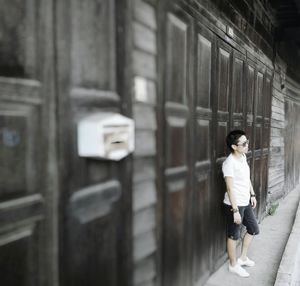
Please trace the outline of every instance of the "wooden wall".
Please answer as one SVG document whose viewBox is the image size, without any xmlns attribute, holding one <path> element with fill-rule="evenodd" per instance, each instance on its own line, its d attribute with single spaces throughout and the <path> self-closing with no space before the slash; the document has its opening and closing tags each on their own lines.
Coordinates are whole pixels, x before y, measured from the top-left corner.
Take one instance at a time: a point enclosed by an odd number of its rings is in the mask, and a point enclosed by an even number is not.
<svg viewBox="0 0 300 286">
<path fill-rule="evenodd" d="M 268 199 L 267 197 L 268 208 L 270 208 L 274 202 L 285 195 L 284 182 L 284 174 L 285 170 L 284 159 L 285 148 L 284 141 L 285 113 L 284 105 L 285 89 L 285 73 L 286 67 L 282 61 L 278 61 L 275 67 L 274 78 L 273 82 L 272 103 L 271 127 L 270 144 L 269 176 L 268 187 Z"/>
<path fill-rule="evenodd" d="M 295 188 L 299 184 L 300 174 L 300 129 L 299 125 L 300 119 L 300 83 L 296 81 L 289 77 L 287 77 L 286 84 L 285 111 L 285 130 L 284 134 L 285 152 L 285 191 L 289 192 Z"/>
<path fill-rule="evenodd" d="M 157 0 L 132 0 L 132 37 L 133 45 L 132 54 L 133 74 L 132 81 L 133 91 L 132 106 L 133 114 L 136 124 L 136 150 L 134 156 L 133 187 L 133 255 L 134 271 L 133 275 L 134 285 L 155 285 L 160 283 L 163 257 L 162 244 L 163 235 L 162 222 L 162 194 L 158 191 L 162 187 L 158 172 L 165 159 L 157 156 L 157 154 L 164 155 L 161 151 L 163 135 L 159 130 L 161 122 L 159 104 L 162 88 L 159 84 L 161 75 L 158 69 L 158 55 L 160 46 L 157 18 L 163 5 L 157 6 Z M 195 14 L 200 13 L 210 21 L 203 20 L 212 30 L 227 34 L 227 24 L 234 28 L 235 35 L 234 40 L 224 36 L 230 45 L 244 47 L 250 65 L 255 63 L 253 72 L 263 75 L 261 103 L 256 104 L 268 103 L 268 83 L 272 83 L 272 108 L 271 121 L 268 121 L 268 115 L 263 118 L 258 113 L 256 118 L 250 116 L 243 120 L 248 131 L 256 133 L 253 149 L 250 155 L 255 172 L 254 183 L 258 189 L 260 202 L 258 213 L 260 217 L 265 217 L 265 212 L 275 201 L 284 196 L 289 189 L 285 188 L 286 184 L 285 169 L 285 133 L 284 128 L 286 124 L 285 113 L 285 108 L 290 105 L 286 104 L 285 71 L 286 67 L 284 61 L 278 59 L 274 67 L 271 59 L 273 55 L 271 46 L 272 20 L 268 5 L 259 1 L 242 1 L 238 2 L 227 1 L 228 7 L 219 1 L 203 1 L 193 3 Z M 253 25 L 247 25 L 245 18 L 245 8 L 249 7 L 250 15 L 253 19 Z M 247 97 L 245 111 L 252 113 L 257 112 L 256 108 L 261 108 L 253 106 L 254 110 L 249 107 L 249 97 Z M 225 14 L 224 22 L 214 22 L 222 9 Z M 287 121 L 291 124 L 296 120 L 295 116 Z M 262 112 L 268 114 L 267 105 Z M 209 10 L 212 14 L 208 15 L 204 12 Z M 235 125 L 233 116 L 231 124 Z M 272 76 L 274 71 L 274 81 Z M 268 181 L 264 180 L 269 177 Z"/>
<path fill-rule="evenodd" d="M 272 113 L 271 126 L 269 175 L 268 188 L 267 209 L 270 209 L 275 203 L 286 195 L 299 184 L 299 156 L 300 150 L 299 145 L 300 141 L 299 132 L 299 116 L 300 84 L 287 75 L 287 65 L 280 57 L 276 60 L 273 84 Z"/>
<path fill-rule="evenodd" d="M 158 5 L 156 0 L 133 0 L 132 28 L 133 32 L 133 51 L 132 55 L 133 71 L 132 83 L 133 87 L 133 114 L 136 124 L 136 151 L 134 155 L 133 190 L 133 241 L 134 285 L 161 285 L 161 274 L 163 259 L 163 240 L 162 205 L 162 187 L 159 176 L 161 160 L 157 156 L 160 152 L 164 134 L 159 133 L 160 96 L 164 97 L 160 84 L 161 76 L 157 62 L 162 45 L 159 41 L 159 30 L 157 18 L 161 16 L 159 10 L 164 4 Z M 273 52 L 272 47 L 272 16 L 268 2 L 256 1 L 202 1 L 193 1 L 193 14 L 201 15 L 204 23 L 221 37 L 228 32 L 227 25 L 233 27 L 235 33 L 234 40 L 224 36 L 225 40 L 234 47 L 238 46 L 243 48 L 250 62 L 255 63 L 254 71 L 263 74 L 262 87 L 263 96 L 260 102 L 264 104 L 263 112 L 267 114 L 269 106 L 265 106 L 268 101 L 268 83 L 272 83 L 271 90 L 272 97 L 271 118 L 270 123 L 267 116 L 260 118 L 258 113 L 257 118 L 247 117 L 246 128 L 262 135 L 256 137 L 255 148 L 249 158 L 255 172 L 253 179 L 259 195 L 260 203 L 258 213 L 259 217 L 264 217 L 272 204 L 284 196 L 296 184 L 297 163 L 290 163 L 288 168 L 285 162 L 294 156 L 297 152 L 286 155 L 285 149 L 288 141 L 297 139 L 297 134 L 287 140 L 285 127 L 288 123 L 292 126 L 297 118 L 295 114 L 287 119 L 285 110 L 289 108 L 297 109 L 291 98 L 287 103 L 286 66 L 284 61 L 278 58 L 272 63 Z M 286 177 L 286 168 L 293 169 L 293 176 Z M 216 18 L 223 10 L 225 17 L 221 20 Z M 257 163 L 261 155 L 262 162 L 260 167 Z M 250 112 L 257 112 L 254 105 Z M 213 204 L 208 207 L 213 209 Z"/>
<path fill-rule="evenodd" d="M 133 0 L 133 53 L 132 57 L 133 63 L 133 84 L 134 88 L 133 97 L 133 116 L 136 126 L 136 149 L 134 154 L 133 191 L 133 260 L 134 266 L 133 281 L 133 285 L 146 286 L 150 286 L 155 285 L 157 278 L 157 249 L 158 241 L 156 223 L 157 194 L 156 189 L 156 155 L 157 151 L 156 142 L 156 134 L 157 124 L 156 120 L 157 84 L 157 27 L 155 6 L 149 1 Z"/>
</svg>

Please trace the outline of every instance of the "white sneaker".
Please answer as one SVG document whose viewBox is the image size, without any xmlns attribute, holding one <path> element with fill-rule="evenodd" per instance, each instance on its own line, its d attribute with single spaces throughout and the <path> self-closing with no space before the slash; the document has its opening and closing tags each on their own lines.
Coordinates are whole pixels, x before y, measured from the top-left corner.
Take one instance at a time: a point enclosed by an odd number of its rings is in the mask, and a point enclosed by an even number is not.
<svg viewBox="0 0 300 286">
<path fill-rule="evenodd" d="M 240 266 L 244 266 L 253 267 L 255 264 L 255 262 L 251 260 L 247 257 L 246 256 L 246 260 L 242 260 L 240 257 L 237 261 L 237 262 Z"/>
<path fill-rule="evenodd" d="M 250 276 L 250 274 L 243 268 L 237 263 L 236 262 L 235 266 L 231 266 L 229 262 L 229 271 L 232 273 L 236 274 L 241 277 L 244 277 L 245 278 Z"/>
</svg>

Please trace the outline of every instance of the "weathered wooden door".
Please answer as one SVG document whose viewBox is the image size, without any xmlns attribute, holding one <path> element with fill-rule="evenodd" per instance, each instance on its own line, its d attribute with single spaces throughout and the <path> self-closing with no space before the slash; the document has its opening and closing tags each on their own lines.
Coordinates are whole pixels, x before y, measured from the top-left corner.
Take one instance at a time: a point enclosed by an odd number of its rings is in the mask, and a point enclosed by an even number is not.
<svg viewBox="0 0 300 286">
<path fill-rule="evenodd" d="M 8 286 L 20 285 L 24 286 L 57 285 L 58 280 L 57 261 L 58 238 L 57 233 L 57 181 L 55 131 L 55 114 L 50 112 L 54 108 L 55 96 L 53 92 L 54 80 L 53 34 L 52 25 L 53 10 L 52 1 L 1 1 L 0 8 L 0 142 L 0 284 Z"/>
<path fill-rule="evenodd" d="M 192 243 L 193 249 L 192 253 L 193 267 L 193 282 L 206 280 L 211 272 L 212 256 L 213 249 L 210 243 L 214 236 L 215 230 L 212 223 L 213 213 L 212 200 L 214 199 L 212 191 L 212 184 L 213 164 L 212 159 L 214 146 L 212 146 L 213 138 L 213 99 L 212 101 L 215 69 L 215 57 L 216 41 L 213 33 L 199 23 L 197 23 L 195 33 L 195 68 L 194 72 L 195 78 L 195 94 L 193 102 L 194 110 L 193 122 L 194 129 L 193 133 L 194 149 L 194 153 L 192 157 L 193 175 L 194 179 L 192 207 L 193 212 L 192 217 L 194 222 L 192 229 Z"/>
<path fill-rule="evenodd" d="M 253 162 L 255 161 L 253 160 L 254 154 L 253 156 L 254 151 L 253 146 L 254 148 L 254 111 L 255 87 L 255 76 L 256 70 L 254 61 L 247 59 L 245 70 L 246 79 L 245 82 L 246 88 L 245 92 L 246 96 L 245 109 L 245 131 L 250 141 L 249 144 L 249 148 L 247 156 L 248 158 L 248 162 L 250 169 L 250 174 L 252 183 L 254 183 Z"/>
<path fill-rule="evenodd" d="M 187 252 L 187 231 L 188 197 L 191 191 L 190 168 L 190 124 L 191 118 L 190 111 L 190 99 L 188 91 L 188 78 L 190 44 L 188 40 L 190 33 L 190 17 L 178 7 L 171 7 L 164 11 L 164 17 L 166 21 L 164 25 L 165 49 L 165 54 L 160 56 L 165 59 L 165 71 L 164 76 L 165 80 L 164 91 L 165 96 L 163 104 L 164 122 L 164 136 L 163 140 L 165 157 L 164 162 L 164 212 L 163 235 L 163 285 L 185 285 L 186 281 L 183 272 L 184 266 L 186 262 Z"/>
<path fill-rule="evenodd" d="M 254 162 L 253 163 L 254 172 L 253 183 L 253 187 L 257 195 L 258 203 L 258 207 L 257 205 L 256 212 L 257 216 L 261 215 L 260 214 L 260 210 L 261 206 L 260 202 L 262 191 L 262 167 L 261 162 L 262 152 L 261 148 L 262 140 L 263 116 L 263 106 L 262 104 L 263 92 L 264 72 L 261 68 L 257 69 L 256 76 L 255 102 L 254 125 L 254 138 L 253 147 L 254 145 L 253 158 Z"/>
<path fill-rule="evenodd" d="M 61 186 L 62 190 L 61 203 L 62 207 L 61 248 L 61 285 L 83 286 L 96 285 L 114 286 L 121 285 L 132 285 L 132 264 L 131 260 L 132 252 L 131 246 L 132 242 L 131 215 L 132 210 L 131 199 L 132 190 L 130 185 L 132 170 L 129 157 L 117 162 L 98 158 L 79 157 L 77 150 L 77 124 L 83 118 L 95 113 L 111 112 L 122 113 L 129 111 L 121 106 L 130 106 L 127 86 L 130 76 L 128 72 L 129 66 L 126 61 L 130 55 L 127 49 L 127 15 L 126 1 L 98 0 L 57 1 L 57 19 L 58 79 L 60 132 L 65 135 L 60 138 L 61 154 Z"/>
<path fill-rule="evenodd" d="M 262 175 L 260 199 L 260 206 L 259 211 L 260 215 L 260 219 L 264 218 L 266 214 L 266 210 L 268 189 L 268 176 L 269 172 L 268 169 L 269 165 L 269 161 L 270 139 L 271 113 L 272 101 L 272 72 L 266 67 L 264 82 L 264 90 L 262 102 L 263 108 L 263 119 L 262 138 L 262 142 L 261 146 L 262 152 Z"/>
<path fill-rule="evenodd" d="M 268 175 L 269 146 L 270 138 L 270 124 L 271 106 L 272 84 L 272 74 L 265 66 L 259 63 L 256 66 L 255 78 L 256 77 L 255 83 L 254 104 L 254 127 L 252 151 L 253 153 L 253 186 L 257 195 L 258 205 L 256 211 L 258 218 L 261 219 L 265 216 L 266 206 Z"/>
<path fill-rule="evenodd" d="M 224 182 L 221 172 L 221 164 L 226 155 L 225 137 L 228 131 L 230 123 L 230 97 L 232 48 L 220 40 L 210 31 L 187 11 L 186 7 L 170 3 L 162 6 L 162 19 L 166 19 L 161 24 L 163 44 L 160 57 L 162 61 L 163 71 L 163 88 L 162 105 L 163 113 L 162 136 L 164 153 L 163 170 L 163 241 L 162 252 L 163 268 L 162 272 L 164 285 L 188 285 L 200 280 L 205 281 L 213 269 L 223 261 L 225 252 L 225 232 L 224 217 L 222 211 L 222 203 L 224 192 Z"/>
<path fill-rule="evenodd" d="M 270 124 L 271 108 L 272 86 L 272 73 L 260 62 L 252 58 L 248 58 L 246 64 L 246 100 L 245 115 L 246 133 L 250 140 L 248 157 L 251 173 L 251 178 L 254 190 L 257 196 L 258 205 L 255 211 L 258 218 L 261 219 L 265 216 L 266 200 L 267 196 L 268 180 L 269 149 L 270 137 Z"/>
<path fill-rule="evenodd" d="M 95 112 L 111 111 L 123 113 L 129 110 L 125 108 L 121 109 L 122 104 L 129 107 L 126 85 L 130 73 L 125 73 L 127 56 L 126 12 L 126 0 L 115 5 L 115 1 L 56 1 L 14 0 L 1 2 L 0 14 L 0 218 L 0 284 L 8 286 L 105 285 L 132 285 L 131 250 L 131 170 L 130 159 L 114 162 L 79 157 L 77 153 L 77 122 L 83 117 Z"/>
<path fill-rule="evenodd" d="M 222 205 L 224 194 L 226 190 L 222 173 L 222 164 L 228 154 L 225 139 L 230 127 L 230 106 L 232 97 L 230 93 L 231 91 L 232 49 L 230 46 L 220 39 L 218 39 L 215 54 L 217 60 L 215 76 L 216 81 L 213 102 L 214 100 L 214 127 L 213 132 L 214 138 L 212 144 L 214 146 L 213 159 L 214 164 L 213 183 L 213 198 L 211 203 L 213 211 L 212 216 L 215 234 L 213 240 L 213 263 L 212 267 L 217 267 L 224 259 L 226 249 L 225 230 L 225 223 Z"/>
</svg>

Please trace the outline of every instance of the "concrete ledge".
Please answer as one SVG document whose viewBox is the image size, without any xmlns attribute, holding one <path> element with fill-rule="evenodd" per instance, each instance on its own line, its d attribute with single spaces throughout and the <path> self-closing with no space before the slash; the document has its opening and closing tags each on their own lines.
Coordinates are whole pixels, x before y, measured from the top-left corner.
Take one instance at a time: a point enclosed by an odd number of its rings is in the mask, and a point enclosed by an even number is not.
<svg viewBox="0 0 300 286">
<path fill-rule="evenodd" d="M 299 202 L 295 219 L 292 229 L 281 260 L 277 274 L 276 279 L 274 286 L 300 285 L 300 226 L 300 202 Z M 300 191 L 299 189 L 296 191 Z"/>
</svg>

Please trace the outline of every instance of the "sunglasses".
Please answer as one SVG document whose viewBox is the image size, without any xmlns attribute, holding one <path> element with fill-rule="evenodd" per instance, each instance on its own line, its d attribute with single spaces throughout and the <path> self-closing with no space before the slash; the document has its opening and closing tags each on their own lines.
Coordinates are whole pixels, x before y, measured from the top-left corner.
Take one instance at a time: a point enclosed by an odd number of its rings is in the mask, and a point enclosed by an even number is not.
<svg viewBox="0 0 300 286">
<path fill-rule="evenodd" d="M 249 144 L 249 140 L 246 140 L 245 142 L 238 144 L 235 145 L 237 146 L 241 146 L 245 147 L 247 147 L 245 146 Z"/>
</svg>

